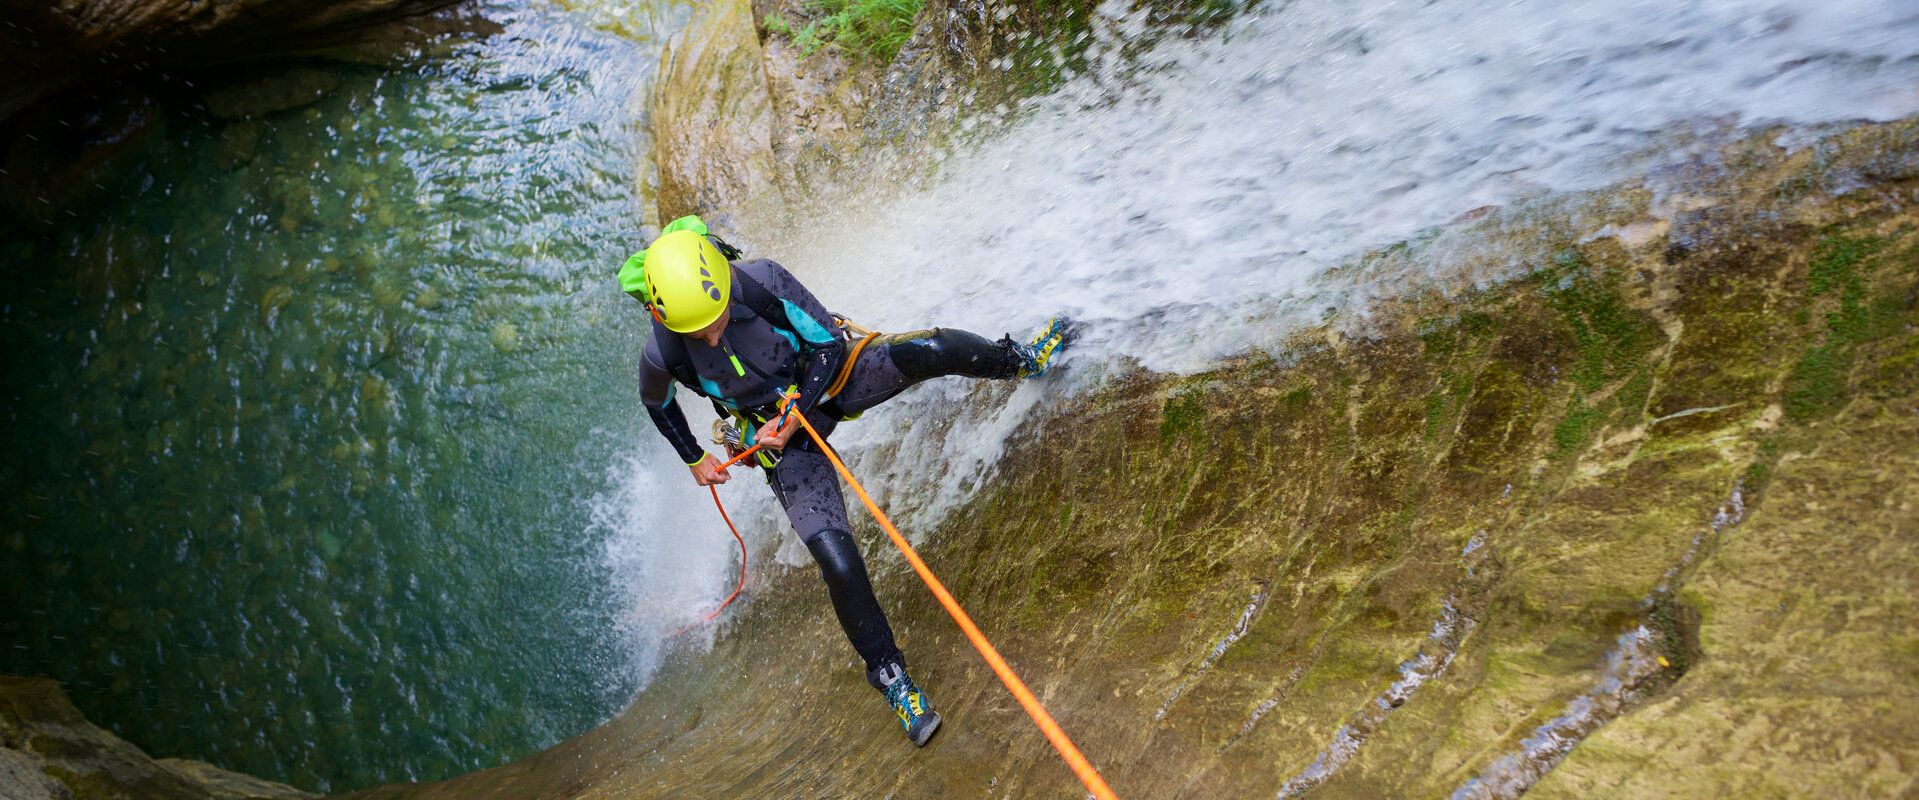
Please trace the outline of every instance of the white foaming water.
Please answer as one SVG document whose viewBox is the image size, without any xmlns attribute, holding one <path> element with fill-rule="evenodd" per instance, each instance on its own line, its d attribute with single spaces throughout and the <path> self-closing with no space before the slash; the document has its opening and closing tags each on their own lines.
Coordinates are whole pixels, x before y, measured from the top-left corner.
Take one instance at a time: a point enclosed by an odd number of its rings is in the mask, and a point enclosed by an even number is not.
<svg viewBox="0 0 1919 800">
<path fill-rule="evenodd" d="M 1757 128 L 1893 119 L 1919 113 L 1919 5 L 1883 0 L 1842 2 L 1328 3 L 1301 0 L 1239 18 L 1221 35 L 1202 42 L 1172 41 L 1146 57 L 1144 76 L 1120 85 L 1117 57 L 1051 96 L 1030 102 L 1010 129 L 968 151 L 947 155 L 930 186 L 839 208 L 798 210 L 764 248 L 803 277 L 832 308 L 887 331 L 951 324 L 989 335 L 1029 329 L 1054 313 L 1066 312 L 1087 325 L 1065 363 L 1082 378 L 1123 357 L 1155 370 L 1194 373 L 1250 349 L 1271 348 L 1329 307 L 1357 308 L 1395 284 L 1346 285 L 1318 278 L 1326 270 L 1375 249 L 1441 228 L 1467 211 L 1610 185 L 1703 155 Z M 938 482 L 916 523 L 927 527 L 989 477 L 1004 439 L 1025 417 L 1017 412 L 964 411 L 992 424 L 935 439 L 909 439 L 967 394 L 960 388 L 910 393 L 843 429 L 837 439 L 854 454 L 899 440 L 909 444 L 875 469 L 895 496 L 925 497 L 915 482 Z M 1015 390 L 1012 404 L 1033 408 L 1060 383 Z M 1424 258 L 1429 275 L 1444 274 L 1444 247 Z M 1108 16 L 1110 31 L 1133 24 Z"/>
<path fill-rule="evenodd" d="M 739 549 L 713 505 L 710 492 L 696 486 L 669 447 L 649 439 L 608 469 L 607 482 L 613 488 L 590 501 L 592 532 L 604 538 L 604 559 L 612 579 L 611 593 L 618 610 L 615 635 L 626 651 L 627 668 L 645 678 L 657 668 L 663 640 L 677 633 L 708 644 L 715 627 L 700 624 L 702 617 L 717 607 L 734 588 L 740 561 Z M 732 468 L 733 480 L 718 489 L 750 552 L 772 532 L 784 532 L 785 524 L 756 470 Z M 749 571 L 746 586 L 751 587 L 756 577 Z"/>
<path fill-rule="evenodd" d="M 1671 156 L 1656 149 L 1678 130 L 1720 141 L 1756 126 L 1902 117 L 1919 112 L 1919 6 L 1888 0 L 1797 2 L 1410 3 L 1377 1 L 1365 3 L 1294 2 L 1236 21 L 1223 36 L 1200 43 L 1172 42 L 1148 57 L 1151 73 L 1107 105 L 1111 76 L 1088 76 L 1030 105 L 1026 119 L 989 143 L 947 159 L 933 188 L 862 207 L 810 216 L 772 249 L 834 305 L 891 331 L 942 323 L 983 331 L 1028 327 L 1061 310 L 1094 325 L 1081 357 L 1131 356 L 1153 370 L 1194 371 L 1284 333 L 1292 320 L 1319 318 L 1312 276 L 1357 254 L 1416 235 L 1474 209 L 1552 192 L 1597 188 L 1645 173 Z"/>
<path fill-rule="evenodd" d="M 1772 124 L 1800 129 L 1857 120 L 1888 120 L 1919 113 L 1919 5 L 1898 0 L 1532 3 L 1299 2 L 1269 4 L 1203 42 L 1171 41 L 1147 56 L 1140 77 L 1121 82 L 1114 56 L 1052 96 L 1028 102 L 1008 130 L 944 159 L 931 185 L 747 224 L 756 251 L 783 261 L 835 310 L 886 331 L 950 325 L 988 334 L 1025 330 L 1062 311 L 1087 325 L 1065 362 L 1065 375 L 987 394 L 954 379 L 916 389 L 843 428 L 835 439 L 910 535 L 922 535 L 992 477 L 1007 435 L 1051 398 L 1125 357 L 1153 370 L 1195 372 L 1248 349 L 1270 348 L 1329 307 L 1356 307 L 1384 287 L 1315 280 L 1323 271 L 1373 249 L 1430 231 L 1474 209 L 1609 185 L 1678 161 L 1708 157 L 1718 144 Z M 1104 35 L 1138 26 L 1110 12 Z M 724 536 L 686 542 L 724 554 Z M 723 567 L 694 582 L 720 586 Z"/>
</svg>

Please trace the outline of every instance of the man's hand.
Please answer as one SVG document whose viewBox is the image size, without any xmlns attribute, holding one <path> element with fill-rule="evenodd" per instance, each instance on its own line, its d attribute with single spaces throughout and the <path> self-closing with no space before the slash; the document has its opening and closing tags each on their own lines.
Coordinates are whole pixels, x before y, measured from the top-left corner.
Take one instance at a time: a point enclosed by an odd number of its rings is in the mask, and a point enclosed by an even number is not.
<svg viewBox="0 0 1919 800">
<path fill-rule="evenodd" d="M 761 426 L 757 431 L 755 441 L 768 449 L 782 450 L 799 425 L 798 421 L 790 416 L 777 417 Z M 785 427 L 780 427 L 780 421 L 783 417 L 787 422 Z"/>
<path fill-rule="evenodd" d="M 689 466 L 694 479 L 699 486 L 704 487 L 727 482 L 730 478 L 729 471 L 720 468 L 721 461 L 708 452 L 699 463 Z"/>
</svg>

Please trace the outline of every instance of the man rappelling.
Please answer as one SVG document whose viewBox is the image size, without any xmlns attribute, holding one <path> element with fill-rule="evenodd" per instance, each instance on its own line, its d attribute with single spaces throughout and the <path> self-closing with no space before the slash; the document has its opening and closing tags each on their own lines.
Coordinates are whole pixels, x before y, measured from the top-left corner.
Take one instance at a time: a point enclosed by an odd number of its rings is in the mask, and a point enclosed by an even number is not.
<svg viewBox="0 0 1919 800">
<path fill-rule="evenodd" d="M 640 371 L 640 400 L 701 487 L 727 482 L 731 477 L 719 458 L 703 450 L 675 398 L 678 385 L 710 399 L 721 416 L 739 421 L 739 435 L 728 448 L 760 447 L 749 464 L 763 469 L 777 499 L 819 566 L 840 625 L 863 660 L 869 684 L 881 692 L 915 745 L 924 745 L 941 723 L 929 699 L 910 677 L 852 534 L 838 479 L 819 442 L 805 437 L 788 447 L 801 421 L 781 413 L 786 401 L 825 439 L 839 422 L 849 420 L 922 381 L 943 376 L 1007 379 L 1038 377 L 1067 341 L 1065 321 L 1055 318 L 1026 344 L 1005 337 L 996 342 L 966 331 L 946 328 L 849 340 L 847 327 L 787 270 L 771 260 L 740 260 L 740 253 L 712 235 L 695 216 L 673 221 L 645 251 L 629 258 L 618 273 L 622 288 L 646 305 L 652 317 L 652 334 L 644 350 Z"/>
</svg>

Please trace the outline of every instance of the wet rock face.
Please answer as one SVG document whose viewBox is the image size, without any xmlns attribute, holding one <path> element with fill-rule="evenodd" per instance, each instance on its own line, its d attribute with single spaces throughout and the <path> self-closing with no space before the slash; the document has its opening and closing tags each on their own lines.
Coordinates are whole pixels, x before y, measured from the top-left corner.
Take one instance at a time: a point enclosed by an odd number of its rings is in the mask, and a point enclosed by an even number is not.
<svg viewBox="0 0 1919 800">
<path fill-rule="evenodd" d="M 154 760 L 138 749 L 88 722 L 74 707 L 56 682 L 49 679 L 0 676 L 0 797 L 24 800 L 304 800 L 317 796 L 280 784 L 229 772 L 203 762 L 174 759 Z"/>
<path fill-rule="evenodd" d="M 772 166 L 772 128 L 775 119 L 758 37 L 747 0 L 724 0 L 711 5 L 663 50 L 658 85 L 652 104 L 655 157 L 659 171 L 658 206 L 662 221 L 697 212 L 711 224 L 725 226 L 752 205 L 776 207 L 782 200 Z"/>
<path fill-rule="evenodd" d="M 364 41 L 380 24 L 424 14 L 453 4 L 456 0 L 272 0 L 268 2 L 181 0 L 71 0 L 41 5 L 12 3 L 4 10 L 4 52 L 0 54 L 0 120 L 53 92 L 125 73 L 154 73 Z"/>
<path fill-rule="evenodd" d="M 248 119 L 283 110 L 313 103 L 334 90 L 340 82 L 339 75 L 329 71 L 309 68 L 294 68 L 222 87 L 205 94 L 205 106 L 210 113 L 223 120 Z"/>
<path fill-rule="evenodd" d="M 738 0 L 708 5 L 701 18 L 675 39 L 663 60 L 653 99 L 653 126 L 657 150 L 659 219 L 700 212 L 727 222 L 749 207 L 771 211 L 763 219 L 780 219 L 778 203 L 833 202 L 887 176 L 913 178 L 937 148 L 955 136 L 962 117 L 989 117 L 1058 82 L 1068 71 L 1082 67 L 1099 4 L 1080 0 L 1039 4 L 974 0 L 926 0 L 915 17 L 911 36 L 887 64 L 828 45 L 805 55 L 790 33 L 768 29 L 766 19 L 777 15 L 795 29 L 823 14 L 808 0 Z M 1196 31 L 1230 15 L 1232 6 L 1180 0 L 1151 0 L 1138 5 L 1152 32 L 1123 47 L 1129 52 L 1149 46 L 1155 37 Z"/>
</svg>

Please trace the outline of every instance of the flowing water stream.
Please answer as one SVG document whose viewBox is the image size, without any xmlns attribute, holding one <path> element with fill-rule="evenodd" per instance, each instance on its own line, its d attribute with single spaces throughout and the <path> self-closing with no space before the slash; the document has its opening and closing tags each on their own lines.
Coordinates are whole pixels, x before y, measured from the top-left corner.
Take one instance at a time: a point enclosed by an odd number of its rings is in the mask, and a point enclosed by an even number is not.
<svg viewBox="0 0 1919 800">
<path fill-rule="evenodd" d="M 50 230 L 0 229 L 0 253 L 14 278 L 0 292 L 8 351 L 5 555 L 1 670 L 59 676 L 89 715 L 157 754 L 190 756 L 320 790 L 441 777 L 525 754 L 616 713 L 653 666 L 659 639 L 725 594 L 732 543 L 636 406 L 632 364 L 641 319 L 609 279 L 617 260 L 639 243 L 642 87 L 685 7 L 557 6 L 531 0 L 490 7 L 507 32 L 403 71 L 352 70 L 324 101 L 233 127 L 188 115 L 114 198 Z M 1444 233 L 1447 222 L 1486 205 L 1518 205 L 1628 179 L 1709 163 L 1720 142 L 1775 126 L 1788 147 L 1825 125 L 1919 114 L 1919 11 L 1902 2 L 1329 3 L 1299 0 L 1258 5 L 1213 38 L 1162 44 L 1127 81 L 1108 63 L 1021 108 L 998 135 L 949 150 L 923 185 L 746 222 L 745 245 L 786 262 L 835 309 L 889 331 L 945 323 L 997 335 L 1065 310 L 1089 324 L 1062 377 L 982 394 L 960 384 L 927 386 L 845 427 L 838 438 L 911 532 L 922 532 L 992 476 L 1002 442 L 1031 412 L 1124 359 L 1161 370 L 1196 371 L 1390 289 L 1315 276 L 1381 245 L 1417 238 L 1426 275 L 1442 274 L 1449 254 L 1487 245 Z M 752 544 L 803 559 L 751 479 L 727 490 Z M 1533 231 L 1539 242 L 1591 231 Z M 1131 29 L 1115 8 L 1104 31 Z"/>
<path fill-rule="evenodd" d="M 1444 276 L 1466 255 L 1523 268 L 1560 242 L 1599 230 L 1520 229 L 1460 233 L 1448 223 L 1490 206 L 1545 206 L 1571 193 L 1644 177 L 1659 211 L 1676 207 L 1672 184 L 1720 169 L 1718 148 L 1753 131 L 1777 130 L 1780 144 L 1800 148 L 1822 127 L 1919 114 L 1919 10 L 1894 0 L 1819 2 L 1408 3 L 1298 2 L 1259 3 L 1212 39 L 1168 41 L 1136 64 L 1110 56 L 1054 94 L 1028 102 L 1007 134 L 944 154 L 937 178 L 911 190 L 830 209 L 788 209 L 765 246 L 810 280 L 835 310 L 887 331 L 948 324 L 988 333 L 1024 330 L 1062 311 L 1088 325 L 1073 357 L 1080 386 L 1098 381 L 1102 365 L 1125 359 L 1153 369 L 1195 373 L 1248 348 L 1274 350 L 1301 324 L 1362 311 L 1368 297 Z M 898 454 L 884 466 L 904 516 L 925 529 L 990 476 L 1005 437 L 1056 385 L 1017 390 L 1004 411 L 966 410 L 959 424 L 984 433 Z M 944 387 L 877 410 L 838 436 L 854 451 L 943 430 L 964 387 Z M 1324 271 L 1386 246 L 1411 241 L 1415 274 L 1322 279 Z M 1108 3 L 1102 28 L 1110 42 L 1139 26 Z M 950 472 L 931 492 L 909 485 Z"/>
</svg>

